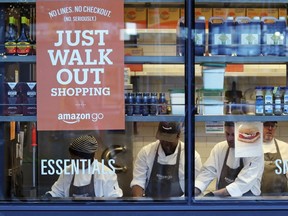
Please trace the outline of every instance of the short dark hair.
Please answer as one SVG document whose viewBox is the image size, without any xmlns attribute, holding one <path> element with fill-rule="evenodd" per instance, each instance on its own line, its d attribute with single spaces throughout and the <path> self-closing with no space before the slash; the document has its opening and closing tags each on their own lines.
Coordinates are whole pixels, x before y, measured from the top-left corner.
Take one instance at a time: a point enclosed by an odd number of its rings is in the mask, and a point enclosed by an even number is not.
<svg viewBox="0 0 288 216">
<path fill-rule="evenodd" d="M 234 122 L 230 121 L 226 121 L 224 125 L 227 126 L 234 127 L 235 126 Z"/>
</svg>

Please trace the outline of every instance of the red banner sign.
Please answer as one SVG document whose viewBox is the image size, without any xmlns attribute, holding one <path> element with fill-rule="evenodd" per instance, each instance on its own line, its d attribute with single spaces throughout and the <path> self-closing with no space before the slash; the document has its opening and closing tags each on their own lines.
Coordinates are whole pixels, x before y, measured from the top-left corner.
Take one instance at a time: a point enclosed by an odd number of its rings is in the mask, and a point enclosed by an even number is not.
<svg viewBox="0 0 288 216">
<path fill-rule="evenodd" d="M 60 0 L 56 1 L 48 0 L 40 0 L 36 2 L 37 11 L 37 100 L 37 114 L 38 130 L 113 130 L 124 129 L 125 125 L 124 94 L 124 43 L 121 39 L 121 31 L 124 27 L 124 4 L 123 0 L 84 0 L 78 1 Z"/>
</svg>

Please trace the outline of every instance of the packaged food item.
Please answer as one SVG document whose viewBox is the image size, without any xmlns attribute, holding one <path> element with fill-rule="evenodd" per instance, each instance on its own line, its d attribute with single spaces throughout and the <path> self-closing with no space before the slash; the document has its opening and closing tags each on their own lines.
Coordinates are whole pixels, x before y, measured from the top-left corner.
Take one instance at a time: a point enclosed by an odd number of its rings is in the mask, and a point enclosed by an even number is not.
<svg viewBox="0 0 288 216">
<path fill-rule="evenodd" d="M 255 110 L 255 114 L 258 115 L 263 115 L 264 113 L 264 96 L 262 87 L 258 86 L 260 87 L 256 87 L 255 89 L 256 93 Z"/>
</svg>

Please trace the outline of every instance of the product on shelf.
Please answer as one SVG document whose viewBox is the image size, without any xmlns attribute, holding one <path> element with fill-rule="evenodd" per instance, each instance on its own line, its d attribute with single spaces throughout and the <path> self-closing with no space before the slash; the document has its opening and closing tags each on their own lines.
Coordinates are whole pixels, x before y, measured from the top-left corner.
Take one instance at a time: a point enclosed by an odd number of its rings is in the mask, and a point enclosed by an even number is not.
<svg viewBox="0 0 288 216">
<path fill-rule="evenodd" d="M 236 51 L 236 55 L 239 56 L 260 56 L 261 52 L 261 22 L 260 17 L 253 17 L 255 18 L 251 19 L 248 17 L 237 17 L 235 18 L 235 22 L 236 44 L 237 44 Z"/>
<path fill-rule="evenodd" d="M 149 108 L 150 98 L 150 94 L 146 92 L 144 93 L 143 94 L 143 100 L 142 115 L 144 116 L 148 116 L 149 114 Z"/>
<path fill-rule="evenodd" d="M 274 115 L 282 115 L 282 95 L 281 88 L 279 87 L 275 87 L 273 93 L 274 91 L 274 107 L 273 111 Z"/>
<path fill-rule="evenodd" d="M 136 94 L 133 110 L 133 114 L 136 115 L 142 115 L 142 108 L 143 98 L 143 94 L 138 92 Z"/>
<path fill-rule="evenodd" d="M 264 95 L 263 88 L 259 86 L 255 88 L 256 94 L 255 109 L 255 114 L 258 115 L 263 115 L 264 113 Z"/>
<path fill-rule="evenodd" d="M 23 105 L 23 115 L 26 116 L 33 116 L 37 114 L 36 101 L 37 92 L 36 91 L 36 82 L 22 82 L 18 84 L 20 85 L 21 96 Z"/>
<path fill-rule="evenodd" d="M 171 113 L 175 115 L 184 115 L 185 113 L 185 93 L 184 89 L 173 89 L 171 90 L 170 91 L 171 110 Z"/>
<path fill-rule="evenodd" d="M 152 92 L 151 95 L 150 99 L 149 112 L 150 115 L 157 115 L 158 113 L 158 93 L 154 92 Z"/>
<path fill-rule="evenodd" d="M 286 18 L 284 17 L 279 17 L 279 19 L 278 19 L 274 17 L 262 17 L 261 22 L 262 20 L 262 54 L 265 56 L 269 55 L 280 56 L 284 56 L 285 54 L 285 38 L 286 22 Z"/>
<path fill-rule="evenodd" d="M 6 55 L 16 55 L 17 51 L 16 43 L 17 37 L 17 29 L 15 23 L 15 18 L 12 16 L 9 17 L 8 31 L 6 33 L 5 47 L 5 51 Z"/>
<path fill-rule="evenodd" d="M 27 36 L 27 27 L 28 29 L 27 22 L 27 18 L 23 16 L 21 18 L 21 31 L 17 40 L 17 54 L 20 56 L 27 56 L 31 51 L 31 42 L 29 36 L 28 34 Z"/>
<path fill-rule="evenodd" d="M 283 103 L 283 113 L 284 115 L 288 115 L 288 87 L 286 87 L 284 88 Z"/>
<path fill-rule="evenodd" d="M 235 54 L 235 46 L 234 48 L 235 40 L 235 34 L 234 21 L 233 17 L 228 17 L 225 19 L 222 17 L 211 17 L 209 20 L 209 30 L 208 39 L 209 37 L 208 44 L 208 50 L 211 55 L 224 55 L 231 56 Z"/>
<path fill-rule="evenodd" d="M 158 102 L 159 100 L 158 113 L 159 115 L 163 114 L 167 114 L 168 110 L 167 112 L 167 103 L 166 96 L 164 92 L 160 92 L 162 93 L 159 93 L 159 98 Z"/>
<path fill-rule="evenodd" d="M 272 93 L 273 87 L 268 86 L 266 87 L 265 87 L 264 104 L 264 111 L 265 115 L 273 115 L 273 91 Z"/>
<path fill-rule="evenodd" d="M 16 82 L 8 82 L 4 83 L 4 97 L 3 114 L 6 115 L 18 115 L 23 114 L 22 109 L 22 100 L 20 92 L 20 84 Z"/>
<path fill-rule="evenodd" d="M 226 64 L 220 63 L 203 63 L 202 65 L 202 69 L 203 83 L 204 89 L 223 89 L 224 87 L 224 79 Z"/>
</svg>

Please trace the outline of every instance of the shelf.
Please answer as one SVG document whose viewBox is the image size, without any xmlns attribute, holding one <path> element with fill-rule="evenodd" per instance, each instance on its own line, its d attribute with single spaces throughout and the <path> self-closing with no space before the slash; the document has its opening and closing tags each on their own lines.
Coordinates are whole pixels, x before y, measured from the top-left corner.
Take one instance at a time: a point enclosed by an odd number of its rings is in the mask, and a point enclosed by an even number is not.
<svg viewBox="0 0 288 216">
<path fill-rule="evenodd" d="M 195 117 L 195 121 L 198 122 L 217 121 L 233 121 L 238 122 L 243 121 L 245 122 L 258 121 L 262 122 L 267 121 L 288 121 L 288 116 L 264 116 L 246 115 L 205 115 L 196 115 Z"/>
<path fill-rule="evenodd" d="M 246 57 L 232 56 L 196 56 L 195 59 L 195 63 L 205 63 L 209 62 L 226 63 L 232 63 L 251 64 L 280 64 L 287 63 L 288 61 L 288 57 L 286 56 L 250 56 Z"/>
<path fill-rule="evenodd" d="M 185 116 L 183 115 L 156 115 L 154 116 L 126 116 L 126 122 L 151 122 L 168 121 L 183 121 L 185 120 Z"/>
<path fill-rule="evenodd" d="M 26 122 L 35 122 L 37 121 L 37 117 L 35 116 L 24 116 L 18 115 L 20 116 L 0 116 L 0 122 L 9 122 L 13 121 Z"/>
<path fill-rule="evenodd" d="M 125 64 L 184 64 L 184 57 L 182 56 L 124 56 Z"/>
<path fill-rule="evenodd" d="M 5 55 L 0 57 L 0 62 L 4 62 L 2 63 L 9 62 L 14 62 L 29 63 L 36 63 L 36 57 L 35 55 L 31 56 L 7 56 Z"/>
</svg>

